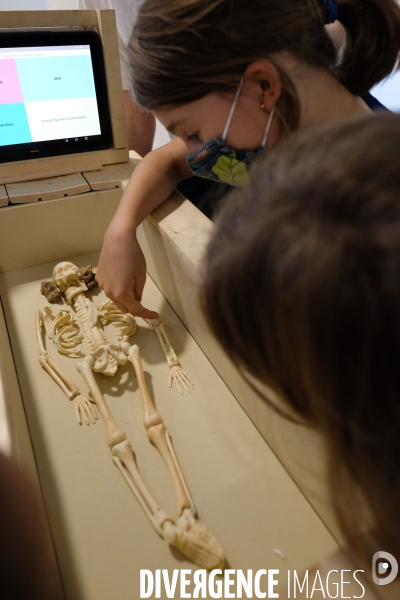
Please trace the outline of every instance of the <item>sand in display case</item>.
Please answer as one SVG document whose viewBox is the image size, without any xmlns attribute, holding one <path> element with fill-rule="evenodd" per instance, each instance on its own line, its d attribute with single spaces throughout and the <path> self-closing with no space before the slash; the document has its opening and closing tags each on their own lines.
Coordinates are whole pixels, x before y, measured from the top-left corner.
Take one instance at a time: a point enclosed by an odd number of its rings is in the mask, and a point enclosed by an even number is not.
<svg viewBox="0 0 400 600">
<path fill-rule="evenodd" d="M 2 329 L 0 374 L 9 427 L 11 453 L 19 455 L 19 461 L 37 474 L 53 538 L 66 598 L 92 600 L 126 600 L 139 597 L 139 570 L 199 568 L 157 535 L 143 510 L 112 461 L 101 419 L 88 426 L 77 423 L 73 404 L 39 365 L 34 323 L 35 311 L 48 304 L 40 292 L 41 281 L 51 279 L 54 266 L 62 259 L 70 260 L 80 267 L 97 264 L 98 253 L 85 253 L 86 240 L 100 244 L 110 214 L 116 207 L 117 197 L 114 191 L 6 209 L 0 223 L 7 251 L 2 247 L 1 299 L 5 318 Z M 153 280 L 149 275 L 144 294 L 144 304 L 158 312 L 183 367 L 195 384 L 194 389 L 181 395 L 176 386 L 168 387 L 168 366 L 155 332 L 138 317 L 138 331 L 129 341 L 139 346 L 149 392 L 168 429 L 201 522 L 222 546 L 230 569 L 262 569 L 301 570 L 337 547 L 333 537 L 260 434 Z M 174 488 L 157 449 L 149 443 L 143 424 L 143 407 L 133 366 L 128 362 L 111 378 L 97 373 L 96 378 L 112 413 L 132 444 L 141 474 L 159 503 L 173 516 L 177 516 Z M 204 237 L 199 232 L 198 245 L 207 237 L 208 224 L 193 206 L 176 196 L 145 223 L 140 233 L 150 271 L 163 266 L 172 251 L 170 270 L 162 269 L 169 286 L 181 289 L 191 303 L 191 295 L 197 293 L 190 280 L 183 282 L 173 277 L 175 260 L 181 263 L 180 279 L 188 268 L 194 273 L 193 255 L 184 255 L 185 240 L 168 238 L 165 231 L 171 228 L 178 233 L 179 223 L 188 219 L 199 219 Z M 77 360 L 58 354 L 52 342 L 46 338 L 47 349 L 60 368 L 86 393 L 87 387 L 75 367 Z M 92 288 L 91 295 L 97 305 L 107 300 L 98 288 Z M 18 396 L 11 364 L 15 367 L 22 398 Z M 80 254 L 62 254 L 72 243 Z M 29 231 L 38 235 L 36 246 L 32 246 Z M 198 316 L 203 335 L 210 336 Z M 54 236 L 62 222 L 62 237 Z M 91 236 L 84 236 L 88 226 L 92 231 Z M 20 235 L 27 226 L 27 236 Z"/>
</svg>

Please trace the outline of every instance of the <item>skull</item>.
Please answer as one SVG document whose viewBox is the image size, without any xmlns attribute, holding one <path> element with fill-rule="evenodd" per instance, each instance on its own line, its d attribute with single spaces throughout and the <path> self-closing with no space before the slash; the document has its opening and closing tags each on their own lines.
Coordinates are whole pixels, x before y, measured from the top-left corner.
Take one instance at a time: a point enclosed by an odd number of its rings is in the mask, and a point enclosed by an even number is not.
<svg viewBox="0 0 400 600">
<path fill-rule="evenodd" d="M 82 282 L 80 269 L 77 266 L 70 262 L 61 262 L 54 267 L 53 274 L 53 279 L 56 284 L 64 294 L 68 288 L 72 286 L 77 286 L 81 287 L 81 282 Z"/>
</svg>

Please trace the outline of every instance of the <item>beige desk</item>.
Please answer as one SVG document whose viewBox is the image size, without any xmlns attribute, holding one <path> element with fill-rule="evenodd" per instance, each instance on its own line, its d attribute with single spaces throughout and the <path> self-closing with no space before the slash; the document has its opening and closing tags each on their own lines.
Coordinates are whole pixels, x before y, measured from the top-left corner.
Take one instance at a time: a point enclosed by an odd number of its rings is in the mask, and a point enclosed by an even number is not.
<svg viewBox="0 0 400 600">
<path fill-rule="evenodd" d="M 98 254 L 87 253 L 100 247 L 103 233 L 118 200 L 117 190 L 2 210 L 0 217 L 0 290 L 5 319 L 0 315 L 0 403 L 9 427 L 4 428 L 3 446 L 38 477 L 49 520 L 67 600 L 136 600 L 139 596 L 139 569 L 198 569 L 159 538 L 111 460 L 101 420 L 89 427 L 77 424 L 72 405 L 38 364 L 34 327 L 34 311 L 46 304 L 39 292 L 40 282 L 51 277 L 52 267 L 60 260 L 72 259 L 79 266 L 97 263 Z M 139 345 L 150 392 L 168 427 L 202 521 L 223 546 L 231 569 L 295 569 L 300 571 L 338 547 L 330 533 L 208 359 L 217 348 L 205 355 L 168 302 L 166 296 L 189 327 L 196 317 L 189 305 L 197 289 L 191 278 L 197 279 L 195 253 L 185 252 L 185 240 L 179 239 L 176 219 L 199 218 L 204 236 L 199 233 L 198 245 L 206 241 L 208 224 L 192 212 L 195 208 L 177 198 L 146 222 L 141 234 L 152 278 L 146 285 L 144 303 L 159 312 L 184 367 L 195 382 L 194 392 L 180 396 L 176 388 L 169 389 L 167 366 L 155 334 L 138 318 L 140 329 L 130 341 Z M 158 452 L 148 443 L 142 423 L 142 406 L 133 369 L 126 365 L 113 379 L 97 376 L 111 411 L 133 445 L 141 472 L 158 500 L 174 514 L 174 499 L 172 487 Z M 58 355 L 48 339 L 47 348 L 61 368 L 85 390 L 85 385 L 75 369 L 74 360 Z M 198 327 L 193 326 L 193 333 L 208 349 L 208 335 L 199 316 Z M 104 299 L 101 292 L 94 290 L 94 300 L 100 304 Z M 165 235 L 166 226 L 177 233 L 175 238 Z M 180 281 L 174 263 L 180 264 Z"/>
</svg>

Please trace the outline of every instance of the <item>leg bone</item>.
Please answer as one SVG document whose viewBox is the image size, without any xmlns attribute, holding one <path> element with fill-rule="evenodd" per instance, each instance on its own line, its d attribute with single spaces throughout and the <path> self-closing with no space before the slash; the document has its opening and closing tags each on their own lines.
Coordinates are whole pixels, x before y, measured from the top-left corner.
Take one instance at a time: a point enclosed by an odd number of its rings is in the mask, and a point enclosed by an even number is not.
<svg viewBox="0 0 400 600">
<path fill-rule="evenodd" d="M 129 442 L 126 440 L 113 447 L 111 451 L 114 462 L 121 472 L 130 488 L 136 497 L 157 532 L 162 537 L 164 537 L 162 527 L 165 521 L 172 521 L 171 517 L 158 505 L 142 478 L 137 466 L 132 448 Z"/>
<path fill-rule="evenodd" d="M 128 441 L 124 441 L 112 448 L 113 461 L 121 472 L 131 490 L 136 497 L 157 533 L 171 545 L 175 547 L 183 554 L 199 566 L 206 569 L 222 569 L 224 564 L 224 553 L 216 539 L 208 532 L 204 526 L 197 522 L 192 513 L 191 509 L 185 509 L 176 525 L 171 518 L 157 503 L 145 484 L 138 470 L 132 448 Z"/>
<path fill-rule="evenodd" d="M 147 435 L 150 440 L 158 450 L 164 461 L 168 469 L 174 485 L 180 515 L 186 508 L 190 508 L 196 515 L 195 507 L 173 448 L 171 438 L 164 424 L 162 417 L 155 408 L 148 391 L 140 358 L 138 345 L 130 346 L 128 353 L 129 359 L 133 364 L 136 374 L 144 406 L 144 425 L 147 431 Z"/>
<path fill-rule="evenodd" d="M 77 368 L 85 380 L 94 399 L 105 424 L 108 444 L 111 450 L 113 461 L 120 471 L 158 533 L 163 537 L 162 525 L 167 520 L 173 520 L 160 507 L 155 500 L 143 480 L 137 467 L 132 448 L 129 442 L 126 438 L 126 434 L 120 429 L 112 415 L 103 397 L 92 372 L 91 365 L 93 358 L 89 355 L 83 362 L 77 364 Z"/>
</svg>

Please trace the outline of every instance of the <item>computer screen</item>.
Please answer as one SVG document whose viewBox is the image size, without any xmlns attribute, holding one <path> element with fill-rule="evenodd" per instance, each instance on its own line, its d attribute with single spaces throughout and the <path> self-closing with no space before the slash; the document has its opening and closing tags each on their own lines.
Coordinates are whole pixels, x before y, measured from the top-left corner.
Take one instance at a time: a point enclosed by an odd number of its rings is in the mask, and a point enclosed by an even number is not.
<svg viewBox="0 0 400 600">
<path fill-rule="evenodd" d="M 111 133 L 103 59 L 100 39 L 94 32 L 58 32 L 22 33 L 16 34 L 0 34 L 0 161 L 73 153 L 105 148 L 111 146 Z"/>
</svg>

